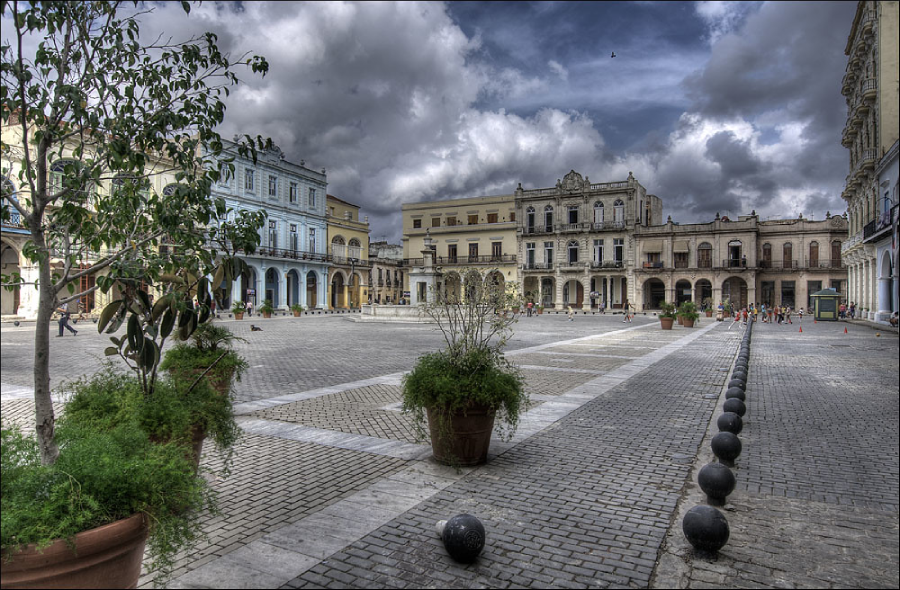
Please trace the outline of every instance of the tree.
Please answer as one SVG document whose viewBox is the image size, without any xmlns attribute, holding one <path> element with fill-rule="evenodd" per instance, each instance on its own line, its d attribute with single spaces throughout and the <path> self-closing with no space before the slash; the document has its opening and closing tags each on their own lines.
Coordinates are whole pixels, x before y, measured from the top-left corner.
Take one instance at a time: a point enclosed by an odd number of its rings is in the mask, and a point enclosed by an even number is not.
<svg viewBox="0 0 900 590">
<path fill-rule="evenodd" d="M 264 76 L 269 66 L 263 57 L 246 55 L 233 62 L 218 49 L 216 35 L 209 33 L 181 42 L 140 40 L 138 3 L 102 2 L 1 2 L 0 13 L 12 18 L 11 39 L 3 38 L 0 97 L 3 131 L 3 177 L 13 179 L 21 191 L 6 196 L 4 216 L 17 211 L 30 235 L 22 253 L 38 267 L 35 286 L 39 292 L 35 333 L 34 382 L 37 436 L 43 464 L 52 464 L 57 456 L 49 377 L 50 323 L 54 310 L 96 289 L 106 293 L 115 286 L 127 295 L 106 320 L 111 330 L 119 327 L 129 313 L 150 319 L 151 313 L 135 295 L 138 285 L 154 286 L 185 296 L 170 306 L 190 323 L 189 296 L 205 297 L 206 285 L 201 281 L 225 256 L 231 269 L 241 269 L 230 257 L 238 248 L 253 252 L 264 215 L 229 216 L 223 200 L 210 197 L 211 185 L 233 169 L 215 129 L 225 118 L 225 98 L 239 82 L 236 67 Z M 245 136 L 240 153 L 253 156 L 268 143 Z M 161 242 L 176 244 L 177 257 L 159 253 Z M 2 277 L 6 288 L 23 284 L 22 276 Z M 95 286 L 81 290 L 81 278 L 95 276 Z M 139 328 L 154 331 L 161 315 Z M 160 174 L 172 181 L 161 191 Z M 40 39 L 32 55 L 24 48 Z M 181 285 L 175 292 L 163 285 Z M 235 250 L 222 249 L 224 241 Z"/>
</svg>

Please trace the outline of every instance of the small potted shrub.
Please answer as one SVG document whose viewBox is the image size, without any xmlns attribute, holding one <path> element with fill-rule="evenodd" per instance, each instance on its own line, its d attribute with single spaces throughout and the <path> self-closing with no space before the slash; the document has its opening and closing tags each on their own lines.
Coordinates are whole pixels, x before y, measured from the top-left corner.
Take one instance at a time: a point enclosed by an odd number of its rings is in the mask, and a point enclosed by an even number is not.
<svg viewBox="0 0 900 590">
<path fill-rule="evenodd" d="M 693 327 L 695 322 L 699 317 L 696 306 L 692 301 L 685 301 L 678 307 L 678 315 L 682 321 L 682 325 L 689 328 Z"/>
<path fill-rule="evenodd" d="M 231 310 L 234 315 L 236 320 L 242 320 L 246 309 L 245 304 L 241 301 L 235 301 L 232 306 Z"/>
<path fill-rule="evenodd" d="M 298 303 L 294 303 L 290 308 L 293 313 L 294 317 L 300 317 L 302 313 L 304 310 L 303 306 Z"/>
<path fill-rule="evenodd" d="M 662 330 L 672 330 L 676 316 L 675 307 L 672 303 L 665 302 L 660 303 L 660 312 L 658 316 L 660 320 Z"/>
<path fill-rule="evenodd" d="M 538 304 L 537 307 L 537 313 L 540 315 L 542 315 L 544 311 L 544 307 L 542 304 Z"/>
<path fill-rule="evenodd" d="M 271 318 L 272 313 L 274 312 L 274 308 L 271 300 L 267 299 L 259 307 L 259 311 L 263 316 L 265 318 Z"/>
<path fill-rule="evenodd" d="M 426 422 L 431 440 L 434 457 L 440 463 L 459 466 L 477 465 L 486 461 L 495 418 L 500 419 L 502 437 L 511 437 L 517 427 L 520 414 L 525 410 L 528 400 L 521 373 L 505 359 L 502 352 L 518 316 L 497 313 L 498 309 L 511 309 L 516 301 L 515 294 L 483 279 L 476 270 L 466 274 L 466 297 L 437 300 L 422 307 L 423 313 L 436 322 L 448 346 L 443 350 L 420 357 L 412 371 L 403 379 L 403 411 L 412 414 L 420 440 L 426 437 Z"/>
<path fill-rule="evenodd" d="M 703 309 L 706 315 L 706 317 L 711 318 L 713 315 L 713 302 L 711 298 L 707 297 L 702 302 Z"/>
</svg>

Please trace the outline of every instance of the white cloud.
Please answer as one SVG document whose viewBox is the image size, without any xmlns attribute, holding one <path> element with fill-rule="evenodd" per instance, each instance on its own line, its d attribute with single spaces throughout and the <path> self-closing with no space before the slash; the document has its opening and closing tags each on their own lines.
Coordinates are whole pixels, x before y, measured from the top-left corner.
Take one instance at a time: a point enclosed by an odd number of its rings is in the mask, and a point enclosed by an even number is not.
<svg viewBox="0 0 900 590">
<path fill-rule="evenodd" d="M 548 65 L 553 72 L 563 81 L 568 81 L 568 77 L 569 73 L 567 69 L 562 65 L 558 62 L 554 60 L 549 60 Z"/>
</svg>

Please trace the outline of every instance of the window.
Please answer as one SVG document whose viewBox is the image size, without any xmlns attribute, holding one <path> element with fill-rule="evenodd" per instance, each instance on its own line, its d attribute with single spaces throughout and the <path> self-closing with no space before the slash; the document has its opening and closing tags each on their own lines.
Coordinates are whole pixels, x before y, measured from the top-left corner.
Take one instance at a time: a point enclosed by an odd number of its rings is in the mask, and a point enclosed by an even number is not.
<svg viewBox="0 0 900 590">
<path fill-rule="evenodd" d="M 309 228 L 309 252 L 316 252 L 316 228 Z"/>
<path fill-rule="evenodd" d="M 772 251 L 771 244 L 766 243 L 763 245 L 762 256 L 762 261 L 761 268 L 772 268 Z"/>
<path fill-rule="evenodd" d="M 348 244 L 348 254 L 349 258 L 357 260 L 361 258 L 361 244 L 359 240 L 355 238 L 351 238 Z"/>
<path fill-rule="evenodd" d="M 250 192 L 254 191 L 254 170 L 245 170 L 245 190 Z"/>
<path fill-rule="evenodd" d="M 413 228 L 416 229 L 420 229 L 421 227 L 421 219 L 414 219 L 413 222 Z"/>
<path fill-rule="evenodd" d="M 698 246 L 698 268 L 712 268 L 712 246 L 708 243 L 703 242 Z"/>
<path fill-rule="evenodd" d="M 546 232 L 553 231 L 553 207 L 549 205 L 545 207 L 544 214 L 544 223 Z"/>
<path fill-rule="evenodd" d="M 477 262 L 478 254 L 478 243 L 470 243 L 469 246 L 469 262 Z"/>
<path fill-rule="evenodd" d="M 593 260 L 597 263 L 602 263 L 604 257 L 603 253 L 604 247 L 604 239 L 595 239 L 593 242 L 593 246 L 594 256 Z"/>
<path fill-rule="evenodd" d="M 614 220 L 618 226 L 624 225 L 625 220 L 624 209 L 624 202 L 620 200 L 616 200 L 614 203 Z"/>
<path fill-rule="evenodd" d="M 270 198 L 277 198 L 278 194 L 278 186 L 277 177 L 273 175 L 269 175 L 268 180 L 268 194 Z"/>
<path fill-rule="evenodd" d="M 819 247 L 818 242 L 814 241 L 809 244 L 809 267 L 814 268 L 818 267 L 819 261 Z"/>
<path fill-rule="evenodd" d="M 624 263 L 624 239 L 620 238 L 613 239 L 614 245 L 614 259 L 616 263 Z"/>
<path fill-rule="evenodd" d="M 729 254 L 728 267 L 738 267 L 745 266 L 745 261 L 742 255 L 742 242 L 738 240 L 733 240 L 728 243 L 728 252 Z"/>
<path fill-rule="evenodd" d="M 297 226 L 296 224 L 290 224 L 290 248 L 292 252 L 296 252 L 299 248 L 299 243 L 298 239 Z"/>
<path fill-rule="evenodd" d="M 502 258 L 502 242 L 492 242 L 492 258 L 496 260 Z"/>
<path fill-rule="evenodd" d="M 570 241 L 567 246 L 568 260 L 568 264 L 578 264 L 578 245 L 577 241 Z"/>
<path fill-rule="evenodd" d="M 783 244 L 783 268 L 793 268 L 792 249 L 792 244 L 790 242 Z"/>
<path fill-rule="evenodd" d="M 676 252 L 674 255 L 674 268 L 688 268 L 689 252 Z"/>
<path fill-rule="evenodd" d="M 488 213 L 487 217 L 488 223 L 498 223 L 498 213 Z"/>
<path fill-rule="evenodd" d="M 603 223 L 604 219 L 604 207 L 603 203 L 598 201 L 594 205 L 594 217 L 593 221 L 595 225 L 599 225 Z"/>
<path fill-rule="evenodd" d="M 448 263 L 457 263 L 458 250 L 456 244 L 448 244 Z"/>
<path fill-rule="evenodd" d="M 432 217 L 431 222 L 431 227 L 436 228 L 440 227 L 440 221 L 441 223 L 440 217 Z"/>
<path fill-rule="evenodd" d="M 291 204 L 296 204 L 298 201 L 298 184 L 295 182 L 291 182 L 289 186 L 289 200 Z"/>
<path fill-rule="evenodd" d="M 526 243 L 526 268 L 533 268 L 535 264 L 535 243 Z"/>
<path fill-rule="evenodd" d="M 834 240 L 831 245 L 831 264 L 830 262 L 832 268 L 839 268 L 841 265 L 841 253 L 842 245 L 840 240 Z"/>
<path fill-rule="evenodd" d="M 269 221 L 268 228 L 268 246 L 273 249 L 277 247 L 277 221 Z"/>
<path fill-rule="evenodd" d="M 535 210 L 533 207 L 529 207 L 526 211 L 526 231 L 530 232 L 534 232 L 535 220 Z"/>
<path fill-rule="evenodd" d="M 568 206 L 568 224 L 578 224 L 578 206 Z"/>
<path fill-rule="evenodd" d="M 308 197 L 309 195 L 309 207 L 311 208 L 315 208 L 316 206 L 316 189 L 312 188 L 309 188 Z"/>
<path fill-rule="evenodd" d="M 515 211 L 511 211 L 509 214 L 509 219 L 511 222 L 515 222 L 516 220 L 516 216 Z"/>
<path fill-rule="evenodd" d="M 478 224 L 478 215 L 476 214 L 474 215 L 468 215 L 468 223 L 469 225 L 473 225 Z"/>
<path fill-rule="evenodd" d="M 456 226 L 457 224 L 457 220 L 455 216 L 448 216 L 447 219 L 447 226 Z"/>
<path fill-rule="evenodd" d="M 552 241 L 547 241 L 549 242 L 544 242 L 545 258 L 545 263 L 547 264 L 547 268 L 552 268 L 554 250 Z"/>
</svg>

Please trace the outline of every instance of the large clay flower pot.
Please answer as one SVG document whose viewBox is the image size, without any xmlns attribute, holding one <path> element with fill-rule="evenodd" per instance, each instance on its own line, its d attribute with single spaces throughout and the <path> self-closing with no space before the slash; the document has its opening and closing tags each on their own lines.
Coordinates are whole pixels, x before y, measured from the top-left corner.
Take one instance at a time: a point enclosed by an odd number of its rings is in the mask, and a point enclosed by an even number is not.
<svg viewBox="0 0 900 590">
<path fill-rule="evenodd" d="M 687 328 L 692 328 L 694 325 L 695 320 L 686 318 L 683 318 L 683 326 Z"/>
<path fill-rule="evenodd" d="M 672 330 L 674 324 L 675 318 L 660 317 L 661 329 L 666 330 Z"/>
<path fill-rule="evenodd" d="M 33 545 L 12 554 L 11 560 L 7 562 L 8 554 L 4 551 L 2 558 L 2 588 L 136 588 L 140 574 L 144 548 L 149 530 L 143 514 L 136 514 L 128 518 L 77 534 L 74 538 L 74 551 L 65 539 L 58 540 L 41 551 L 37 551 Z"/>
<path fill-rule="evenodd" d="M 451 415 L 449 432 L 443 431 L 437 419 L 440 412 L 431 408 L 426 409 L 427 413 L 434 457 L 439 463 L 458 466 L 471 466 L 486 463 L 494 421 L 495 411 L 486 406 L 479 405 L 469 408 L 465 413 L 461 412 Z"/>
</svg>

